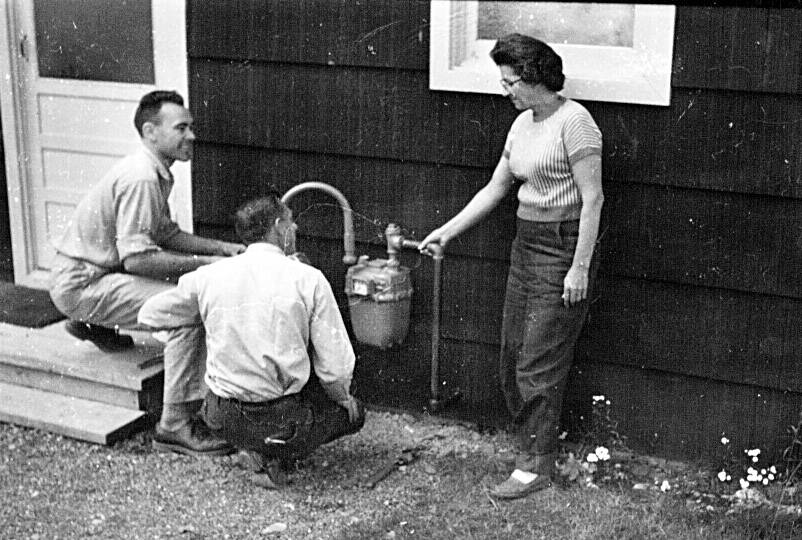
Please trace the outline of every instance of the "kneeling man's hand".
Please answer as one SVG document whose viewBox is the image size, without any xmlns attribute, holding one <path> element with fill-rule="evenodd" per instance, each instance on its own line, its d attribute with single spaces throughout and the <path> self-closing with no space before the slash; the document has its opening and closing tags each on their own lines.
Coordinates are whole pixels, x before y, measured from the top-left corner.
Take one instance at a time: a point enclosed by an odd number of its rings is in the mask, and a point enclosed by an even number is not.
<svg viewBox="0 0 802 540">
<path fill-rule="evenodd" d="M 220 242 L 218 254 L 222 256 L 234 256 L 245 252 L 246 246 L 242 244 L 233 243 L 227 242 Z"/>
</svg>

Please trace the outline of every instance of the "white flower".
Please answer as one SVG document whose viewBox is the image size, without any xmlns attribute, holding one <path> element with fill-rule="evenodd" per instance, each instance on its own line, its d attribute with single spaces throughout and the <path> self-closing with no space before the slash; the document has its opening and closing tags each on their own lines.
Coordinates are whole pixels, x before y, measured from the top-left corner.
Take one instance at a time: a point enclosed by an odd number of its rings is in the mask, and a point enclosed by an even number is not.
<svg viewBox="0 0 802 540">
<path fill-rule="evenodd" d="M 760 473 L 761 475 L 765 475 L 767 474 L 767 470 L 765 469 L 761 469 Z"/>
<path fill-rule="evenodd" d="M 740 481 L 739 482 L 741 489 L 745 489 L 749 487 L 749 482 L 742 478 L 738 480 Z"/>
<path fill-rule="evenodd" d="M 752 458 L 752 462 L 755 463 L 756 463 L 760 460 L 759 459 L 757 456 L 753 456 Z"/>
<path fill-rule="evenodd" d="M 757 470 L 750 466 L 747 470 L 747 474 L 752 475 L 753 475 L 757 474 Z"/>
<path fill-rule="evenodd" d="M 588 462 L 593 463 L 598 462 L 599 460 L 597 455 L 593 453 L 589 453 L 586 459 L 587 459 Z"/>
<path fill-rule="evenodd" d="M 769 481 L 769 479 L 765 478 L 762 480 L 762 484 L 764 485 L 768 485 Z"/>
<path fill-rule="evenodd" d="M 726 477 L 726 481 L 728 482 L 732 480 L 731 475 L 727 474 Z"/>
<path fill-rule="evenodd" d="M 661 483 L 660 490 L 663 492 L 665 492 L 671 489 L 671 485 L 670 484 L 667 480 L 663 480 L 662 485 Z"/>
<path fill-rule="evenodd" d="M 727 478 L 727 474 L 725 470 L 723 470 L 718 473 L 718 478 L 721 482 L 725 482 Z"/>
<path fill-rule="evenodd" d="M 730 442 L 728 438 L 724 437 L 721 438 L 721 443 L 724 445 L 728 444 Z"/>
<path fill-rule="evenodd" d="M 774 474 L 777 472 L 775 466 L 772 465 L 769 469 L 770 472 Z"/>
<path fill-rule="evenodd" d="M 761 451 L 759 448 L 755 448 L 757 449 L 749 449 L 745 450 L 745 452 L 748 456 L 753 457 L 760 455 Z"/>
<path fill-rule="evenodd" d="M 604 461 L 609 460 L 610 458 L 610 454 L 608 449 L 602 446 L 600 446 L 595 449 L 595 454 L 598 458 L 599 460 Z"/>
<path fill-rule="evenodd" d="M 603 401 L 605 400 L 605 396 L 603 395 L 594 395 L 592 398 L 594 402 Z"/>
<path fill-rule="evenodd" d="M 768 476 L 768 480 L 773 481 L 775 478 L 774 474 L 769 473 Z"/>
</svg>

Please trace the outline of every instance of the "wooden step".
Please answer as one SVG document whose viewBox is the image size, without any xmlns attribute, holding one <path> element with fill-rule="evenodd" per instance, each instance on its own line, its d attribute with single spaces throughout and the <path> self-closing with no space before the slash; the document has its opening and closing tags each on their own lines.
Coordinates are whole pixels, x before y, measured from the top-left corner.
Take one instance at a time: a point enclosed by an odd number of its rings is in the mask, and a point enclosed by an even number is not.
<svg viewBox="0 0 802 540">
<path fill-rule="evenodd" d="M 7 383 L 0 383 L 0 421 L 46 430 L 81 440 L 108 445 L 141 428 L 145 416 L 144 412 L 118 407 L 103 403 L 72 397 Z"/>
<path fill-rule="evenodd" d="M 134 409 L 154 410 L 160 406 L 163 377 L 162 346 L 144 333 L 135 333 L 136 348 L 116 353 L 104 353 L 90 343 L 76 339 L 65 331 L 61 322 L 41 329 L 33 329 L 0 323 L 0 381 Z"/>
</svg>

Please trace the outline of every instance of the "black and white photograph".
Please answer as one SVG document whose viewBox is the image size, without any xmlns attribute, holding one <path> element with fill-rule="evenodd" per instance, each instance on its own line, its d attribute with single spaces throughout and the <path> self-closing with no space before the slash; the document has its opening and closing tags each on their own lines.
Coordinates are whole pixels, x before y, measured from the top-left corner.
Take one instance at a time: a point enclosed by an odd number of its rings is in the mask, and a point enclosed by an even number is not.
<svg viewBox="0 0 802 540">
<path fill-rule="evenodd" d="M 802 198 L 802 0 L 651 2 L 488 0 L 0 0 L 0 538 L 9 540 L 106 539 L 236 540 L 265 538 L 314 540 L 467 539 L 624 540 L 762 540 L 802 538 L 802 365 Z"/>
</svg>

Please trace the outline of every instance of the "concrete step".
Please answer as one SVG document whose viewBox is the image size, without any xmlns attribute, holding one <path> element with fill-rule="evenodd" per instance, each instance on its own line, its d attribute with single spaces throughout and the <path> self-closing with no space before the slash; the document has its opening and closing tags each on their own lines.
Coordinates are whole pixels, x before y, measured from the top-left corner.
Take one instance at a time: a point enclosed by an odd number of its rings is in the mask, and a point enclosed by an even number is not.
<svg viewBox="0 0 802 540">
<path fill-rule="evenodd" d="M 104 353 L 91 344 L 74 338 L 65 331 L 62 322 L 40 329 L 33 329 L 0 323 L 0 381 L 131 409 L 154 411 L 161 405 L 161 392 L 163 380 L 162 346 L 145 333 L 134 333 L 136 348 L 116 353 Z"/>
<path fill-rule="evenodd" d="M 144 412 L 114 406 L 107 404 L 44 391 L 38 389 L 0 382 L 0 421 L 8 422 L 49 431 L 82 440 L 107 445 L 127 436 L 132 432 L 141 428 L 145 417 Z"/>
</svg>

